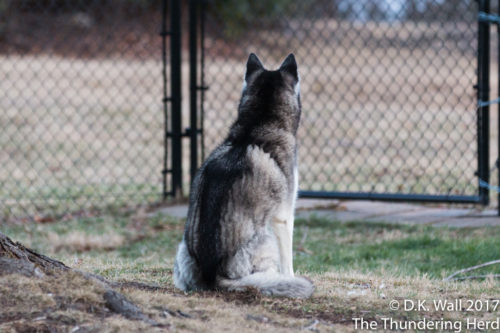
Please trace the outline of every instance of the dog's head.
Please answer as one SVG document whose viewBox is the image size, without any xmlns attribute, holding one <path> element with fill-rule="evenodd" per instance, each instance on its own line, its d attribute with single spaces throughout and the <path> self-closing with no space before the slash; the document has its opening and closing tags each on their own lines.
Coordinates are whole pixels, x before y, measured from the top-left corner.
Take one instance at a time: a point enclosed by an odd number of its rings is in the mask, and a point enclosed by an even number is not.
<svg viewBox="0 0 500 333">
<path fill-rule="evenodd" d="M 263 121 L 270 121 L 274 122 L 279 126 L 295 134 L 299 125 L 301 109 L 300 98 L 300 78 L 295 58 L 293 54 L 288 55 L 279 68 L 273 71 L 266 70 L 256 55 L 252 53 L 248 59 L 244 79 L 242 95 L 239 108 L 239 118 L 257 118 Z"/>
</svg>

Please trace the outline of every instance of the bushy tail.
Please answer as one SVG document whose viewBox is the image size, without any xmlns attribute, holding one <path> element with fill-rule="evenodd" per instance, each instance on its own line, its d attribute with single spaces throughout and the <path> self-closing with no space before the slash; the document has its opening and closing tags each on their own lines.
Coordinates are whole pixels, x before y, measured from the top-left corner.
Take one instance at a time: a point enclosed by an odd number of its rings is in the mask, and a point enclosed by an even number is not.
<svg viewBox="0 0 500 333">
<path fill-rule="evenodd" d="M 217 283 L 219 287 L 230 290 L 239 291 L 249 288 L 255 288 L 265 295 L 281 296 L 293 298 L 307 298 L 311 296 L 314 290 L 314 285 L 308 280 L 302 277 L 296 277 L 288 276 L 276 273 L 266 272 L 258 272 L 239 279 L 218 279 Z"/>
</svg>

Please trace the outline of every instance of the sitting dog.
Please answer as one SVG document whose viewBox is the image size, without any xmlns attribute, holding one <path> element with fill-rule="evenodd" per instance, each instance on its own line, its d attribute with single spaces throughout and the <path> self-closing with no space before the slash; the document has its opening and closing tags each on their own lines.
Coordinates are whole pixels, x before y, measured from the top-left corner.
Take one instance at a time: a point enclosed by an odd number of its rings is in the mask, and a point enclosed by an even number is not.
<svg viewBox="0 0 500 333">
<path fill-rule="evenodd" d="M 290 54 L 276 71 L 266 70 L 256 55 L 251 54 L 247 62 L 242 95 L 239 105 L 237 118 L 231 127 L 228 136 L 209 156 L 198 171 L 192 183 L 188 215 L 183 239 L 178 248 L 174 268 L 174 282 L 176 287 L 184 291 L 214 289 L 241 290 L 252 287 L 267 295 L 306 298 L 312 294 L 314 286 L 308 279 L 294 276 L 292 246 L 295 204 L 298 187 L 297 156 L 296 136 L 301 114 L 299 75 L 294 55 Z"/>
</svg>

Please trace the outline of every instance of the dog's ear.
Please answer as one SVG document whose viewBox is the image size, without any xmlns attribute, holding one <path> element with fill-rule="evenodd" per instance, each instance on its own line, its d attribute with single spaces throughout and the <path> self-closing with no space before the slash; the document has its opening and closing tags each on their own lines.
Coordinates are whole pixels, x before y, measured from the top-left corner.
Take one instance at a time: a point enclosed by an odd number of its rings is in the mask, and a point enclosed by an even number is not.
<svg viewBox="0 0 500 333">
<path fill-rule="evenodd" d="M 299 80 L 297 65 L 294 55 L 291 52 L 286 58 L 281 65 L 279 69 L 279 71 L 284 72 L 289 74 L 294 78 L 297 83 Z"/>
<path fill-rule="evenodd" d="M 263 69 L 263 65 L 262 64 L 258 58 L 254 53 L 251 53 L 248 59 L 246 67 L 245 80 L 246 81 L 247 81 L 249 76 L 250 76 L 256 71 L 260 69 Z"/>
</svg>

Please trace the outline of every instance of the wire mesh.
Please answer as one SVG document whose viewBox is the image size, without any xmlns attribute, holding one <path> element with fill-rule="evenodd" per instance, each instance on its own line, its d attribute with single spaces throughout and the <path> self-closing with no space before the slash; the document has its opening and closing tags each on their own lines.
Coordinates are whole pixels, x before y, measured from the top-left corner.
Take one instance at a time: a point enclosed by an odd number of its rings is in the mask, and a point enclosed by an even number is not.
<svg viewBox="0 0 500 333">
<path fill-rule="evenodd" d="M 160 4 L 154 1 L 111 0 L 103 1 L 75 1 L 71 0 L 41 1 L 22 0 L 1 2 L 0 43 L 0 120 L 2 127 L 0 134 L 0 218 L 61 214 L 84 209 L 106 207 L 111 205 L 142 203 L 160 198 L 162 191 L 163 128 L 161 39 L 159 35 L 161 24 Z"/>
<path fill-rule="evenodd" d="M 213 0 L 203 2 L 203 68 L 200 73 L 209 89 L 203 93 L 203 151 L 208 153 L 222 140 L 235 117 L 246 58 L 250 52 L 256 52 L 268 68 L 276 68 L 289 52 L 295 52 L 301 75 L 303 118 L 299 132 L 300 184 L 303 190 L 326 191 L 476 195 L 477 191 L 477 122 L 474 85 L 476 80 L 477 32 L 477 3 L 471 0 L 343 0 L 279 1 Z M 0 2 L 0 171 L 0 218 L 61 214 L 92 208 L 141 204 L 161 198 L 164 145 L 164 125 L 161 28 L 162 2 L 150 0 L 20 0 Z M 182 69 L 184 97 L 188 95 L 187 65 Z M 186 180 L 189 152 L 184 141 L 184 175 Z M 187 103 L 184 99 L 182 122 L 187 125 Z"/>
<path fill-rule="evenodd" d="M 205 63 L 204 72 L 209 89 L 205 94 L 204 146 L 208 153 L 221 141 L 235 117 L 247 57 L 250 52 L 256 53 L 268 69 L 275 69 L 289 52 L 295 53 L 301 76 L 302 118 L 298 136 L 300 184 L 302 190 L 325 191 L 417 194 L 477 195 L 477 136 L 476 93 L 473 87 L 476 82 L 477 32 L 477 5 L 473 0 L 385 0 L 291 1 L 275 1 L 270 8 L 259 2 L 226 1 L 223 6 L 210 1 L 206 12 Z"/>
</svg>

